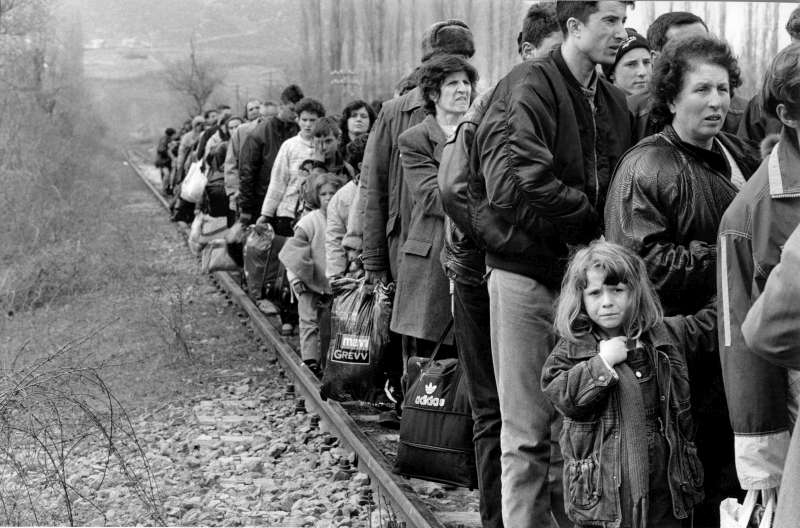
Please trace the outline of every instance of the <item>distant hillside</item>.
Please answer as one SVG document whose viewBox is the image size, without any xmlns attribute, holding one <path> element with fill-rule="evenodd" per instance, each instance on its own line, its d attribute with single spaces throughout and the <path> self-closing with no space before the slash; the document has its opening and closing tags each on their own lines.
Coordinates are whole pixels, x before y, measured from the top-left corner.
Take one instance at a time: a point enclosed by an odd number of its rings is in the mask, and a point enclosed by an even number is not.
<svg viewBox="0 0 800 528">
<path fill-rule="evenodd" d="M 244 52 L 248 57 L 257 56 L 261 64 L 285 62 L 286 56 L 300 52 L 297 33 L 300 22 L 300 12 L 296 3 L 276 0 L 71 0 L 73 6 L 80 10 L 86 43 L 102 41 L 105 46 L 117 46 L 133 43 L 137 46 L 160 48 L 185 48 L 194 32 L 200 51 L 207 51 L 217 57 L 228 55 L 233 62 L 240 62 L 239 53 Z"/>
</svg>

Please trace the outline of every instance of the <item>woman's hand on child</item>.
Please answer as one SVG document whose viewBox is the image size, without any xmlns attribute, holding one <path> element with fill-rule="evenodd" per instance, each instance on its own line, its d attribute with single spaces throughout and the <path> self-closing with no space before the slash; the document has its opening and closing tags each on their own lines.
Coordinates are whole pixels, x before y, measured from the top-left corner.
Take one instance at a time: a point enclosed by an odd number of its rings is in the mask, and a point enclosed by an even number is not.
<svg viewBox="0 0 800 528">
<path fill-rule="evenodd" d="M 608 365 L 612 367 L 619 363 L 624 362 L 627 358 L 627 352 L 626 337 L 622 336 L 618 336 L 610 339 L 599 341 L 599 354 L 605 361 Z"/>
</svg>

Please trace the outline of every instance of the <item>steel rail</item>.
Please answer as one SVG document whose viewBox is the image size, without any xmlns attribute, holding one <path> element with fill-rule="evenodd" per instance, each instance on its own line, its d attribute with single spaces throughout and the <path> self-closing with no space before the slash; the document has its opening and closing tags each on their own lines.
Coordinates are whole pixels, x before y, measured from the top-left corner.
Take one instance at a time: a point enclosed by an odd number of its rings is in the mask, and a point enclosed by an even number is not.
<svg viewBox="0 0 800 528">
<path fill-rule="evenodd" d="M 410 526 L 418 528 L 446 528 L 403 479 L 392 472 L 388 462 L 375 445 L 363 432 L 338 401 L 323 400 L 320 394 L 320 382 L 301 360 L 295 351 L 279 334 L 276 328 L 227 272 L 215 272 L 210 274 L 212 281 L 226 292 L 248 316 L 254 328 L 271 347 L 298 384 L 298 388 L 312 412 L 317 412 L 333 433 L 356 454 L 359 468 L 369 475 L 371 484 L 378 487 L 396 510 L 398 516 Z M 147 178 L 130 152 L 126 150 L 125 154 L 128 165 L 165 208 L 169 211 L 169 204 L 156 187 Z"/>
</svg>

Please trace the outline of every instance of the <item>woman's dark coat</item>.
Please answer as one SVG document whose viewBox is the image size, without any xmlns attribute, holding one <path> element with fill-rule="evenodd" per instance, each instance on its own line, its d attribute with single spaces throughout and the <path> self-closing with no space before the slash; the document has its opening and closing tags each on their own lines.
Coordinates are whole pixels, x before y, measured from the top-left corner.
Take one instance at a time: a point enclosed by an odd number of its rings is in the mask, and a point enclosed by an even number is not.
<svg viewBox="0 0 800 528">
<path fill-rule="evenodd" d="M 440 257 L 444 242 L 444 214 L 437 181 L 439 163 L 446 138 L 444 133 L 433 116 L 429 115 L 420 123 L 405 131 L 398 140 L 405 184 L 409 191 L 412 208 L 407 237 L 400 249 L 401 254 L 391 328 L 394 332 L 432 341 L 438 341 L 451 318 L 449 288 L 449 282 L 444 272 Z"/>
</svg>

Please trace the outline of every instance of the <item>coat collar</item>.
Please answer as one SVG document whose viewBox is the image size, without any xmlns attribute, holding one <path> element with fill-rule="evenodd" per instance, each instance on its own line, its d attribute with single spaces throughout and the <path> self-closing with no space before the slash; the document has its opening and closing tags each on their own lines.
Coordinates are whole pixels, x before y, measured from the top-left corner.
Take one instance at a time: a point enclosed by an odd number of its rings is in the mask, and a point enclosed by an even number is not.
<svg viewBox="0 0 800 528">
<path fill-rule="evenodd" d="M 550 53 L 552 58 L 556 66 L 567 84 L 571 86 L 575 89 L 585 94 L 588 90 L 592 92 L 592 98 L 594 97 L 598 89 L 602 84 L 600 77 L 595 70 L 590 81 L 589 87 L 582 85 L 574 76 L 570 70 L 563 57 L 560 46 L 553 49 Z"/>
<path fill-rule="evenodd" d="M 416 87 L 402 96 L 401 95 L 400 110 L 405 112 L 414 110 L 423 106 L 424 102 L 421 91 L 419 87 Z"/>
<path fill-rule="evenodd" d="M 559 342 L 558 347 L 563 349 L 569 357 L 578 358 L 594 356 L 597 352 L 598 340 L 593 333 L 589 332 L 578 336 L 578 341 L 573 342 L 563 339 Z M 659 351 L 665 352 L 670 348 L 675 346 L 674 340 L 666 328 L 665 323 L 661 322 L 647 332 L 641 337 L 641 342 L 650 345 Z"/>
<path fill-rule="evenodd" d="M 768 179 L 771 198 L 793 198 L 800 197 L 800 152 L 796 132 L 785 126 L 781 133 L 781 138 L 779 142 L 773 149 L 768 158 Z"/>
<path fill-rule="evenodd" d="M 427 114 L 423 121 L 423 123 L 427 134 L 433 144 L 437 145 L 445 143 L 447 139 L 444 132 L 432 114 Z"/>
</svg>

